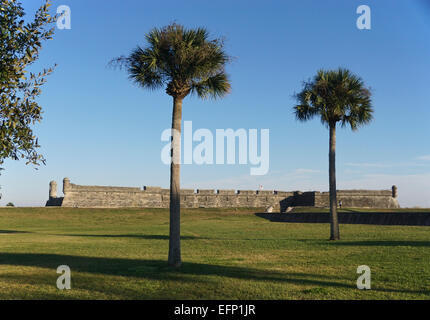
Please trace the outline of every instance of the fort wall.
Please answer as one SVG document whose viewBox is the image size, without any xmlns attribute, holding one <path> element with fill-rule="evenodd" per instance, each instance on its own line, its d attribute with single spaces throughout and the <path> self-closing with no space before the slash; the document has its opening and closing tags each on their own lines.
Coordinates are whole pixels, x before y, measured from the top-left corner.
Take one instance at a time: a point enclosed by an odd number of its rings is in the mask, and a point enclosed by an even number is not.
<svg viewBox="0 0 430 320">
<path fill-rule="evenodd" d="M 170 190 L 157 187 L 146 187 L 142 188 L 134 187 L 86 186 L 72 184 L 67 177 L 63 181 L 63 197 L 57 197 L 57 185 L 55 181 L 50 182 L 49 199 L 46 206 L 54 206 L 88 208 L 114 208 L 131 207 L 154 208 L 169 208 Z M 303 206 L 328 207 L 329 201 L 329 192 L 302 192 L 241 190 L 181 189 L 181 206 L 185 208 L 233 208 L 238 207 L 261 208 L 273 207 L 274 211 L 285 211 L 288 207 Z M 399 207 L 397 200 L 397 188 L 395 195 L 393 190 L 338 190 L 338 200 L 342 201 L 342 206 L 347 207 L 392 208 Z"/>
</svg>

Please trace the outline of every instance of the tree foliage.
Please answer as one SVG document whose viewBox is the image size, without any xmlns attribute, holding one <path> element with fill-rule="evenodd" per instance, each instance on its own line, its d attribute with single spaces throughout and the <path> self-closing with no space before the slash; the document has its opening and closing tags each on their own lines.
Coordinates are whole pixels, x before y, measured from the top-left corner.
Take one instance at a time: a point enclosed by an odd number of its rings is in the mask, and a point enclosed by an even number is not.
<svg viewBox="0 0 430 320">
<path fill-rule="evenodd" d="M 219 39 L 210 40 L 208 32 L 205 28 L 187 29 L 176 23 L 163 28 L 153 28 L 146 36 L 147 46 L 143 48 L 139 46 L 128 56 L 123 56 L 113 60 L 112 62 L 126 68 L 130 79 L 141 87 L 153 90 L 166 87 L 166 92 L 173 97 L 183 98 L 192 92 L 201 98 L 215 98 L 222 97 L 230 91 L 230 84 L 224 68 L 231 58 L 227 56 L 223 48 L 223 41 Z"/>
<path fill-rule="evenodd" d="M 36 98 L 41 94 L 41 86 L 46 82 L 46 78 L 54 69 L 49 68 L 37 73 L 28 72 L 27 68 L 38 59 L 43 41 L 51 39 L 55 29 L 50 25 L 54 22 L 56 17 L 49 14 L 49 0 L 38 9 L 33 19 L 28 22 L 24 21 L 25 13 L 21 3 L 16 0 L 0 0 L 0 114 L 0 165 L 8 158 L 15 160 L 22 158 L 27 160 L 27 164 L 38 165 L 46 161 L 36 150 L 40 147 L 31 127 L 36 123 L 41 121 L 41 106 L 36 102 Z"/>
<path fill-rule="evenodd" d="M 336 70 L 327 71 L 323 70 L 318 71 L 313 80 L 304 83 L 302 91 L 295 96 L 298 102 L 294 109 L 296 118 L 301 121 L 306 121 L 318 115 L 323 124 L 328 126 L 335 125 L 338 121 L 343 126 L 349 125 L 352 130 L 357 130 L 359 126 L 369 123 L 373 117 L 373 111 L 371 101 L 371 94 L 370 89 L 365 86 L 361 78 L 353 74 L 348 70 L 340 68 Z"/>
</svg>

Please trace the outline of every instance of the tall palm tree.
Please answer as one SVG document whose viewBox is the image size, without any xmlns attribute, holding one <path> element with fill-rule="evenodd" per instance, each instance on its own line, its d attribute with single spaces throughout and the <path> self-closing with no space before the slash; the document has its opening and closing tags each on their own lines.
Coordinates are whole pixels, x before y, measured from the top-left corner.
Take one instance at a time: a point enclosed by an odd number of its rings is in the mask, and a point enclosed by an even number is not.
<svg viewBox="0 0 430 320">
<path fill-rule="evenodd" d="M 123 56 L 113 60 L 114 63 L 118 64 L 126 69 L 131 80 L 144 89 L 153 89 L 165 88 L 167 94 L 173 98 L 172 132 L 171 151 L 170 188 L 170 230 L 168 264 L 174 267 L 181 267 L 180 227 L 180 149 L 182 110 L 183 99 L 190 94 L 194 94 L 201 98 L 219 98 L 229 93 L 231 86 L 224 68 L 231 58 L 225 53 L 222 39 L 209 39 L 209 33 L 205 28 L 189 29 L 177 24 L 172 24 L 165 27 L 152 29 L 146 36 L 146 47 L 136 47 L 128 56 Z"/>
<path fill-rule="evenodd" d="M 329 128 L 330 135 L 329 152 L 329 178 L 330 206 L 331 240 L 340 240 L 337 210 L 336 182 L 335 163 L 336 141 L 336 126 L 338 121 L 342 127 L 349 125 L 353 131 L 357 130 L 359 126 L 369 123 L 372 119 L 373 110 L 371 100 L 371 94 L 369 88 L 366 87 L 361 78 L 353 74 L 348 70 L 340 68 L 336 70 L 329 71 L 323 70 L 318 71 L 316 76 L 311 80 L 304 83 L 302 91 L 296 95 L 298 104 L 293 108 L 297 119 L 301 121 L 306 121 L 316 116 L 318 116 L 323 124 Z"/>
</svg>

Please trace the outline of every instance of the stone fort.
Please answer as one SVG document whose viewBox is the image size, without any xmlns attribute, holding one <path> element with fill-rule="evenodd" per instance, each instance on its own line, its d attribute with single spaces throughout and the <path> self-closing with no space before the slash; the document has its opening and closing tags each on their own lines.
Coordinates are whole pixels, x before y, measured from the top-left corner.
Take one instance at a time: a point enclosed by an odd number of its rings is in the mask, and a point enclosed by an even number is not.
<svg viewBox="0 0 430 320">
<path fill-rule="evenodd" d="M 68 178 L 63 179 L 63 197 L 57 197 L 57 184 L 54 180 L 50 182 L 49 199 L 45 206 L 54 206 L 84 208 L 121 208 L 125 207 L 146 208 L 169 208 L 170 190 L 157 187 L 124 187 L 102 186 L 87 186 L 72 184 Z M 237 208 L 241 207 L 256 208 L 265 208 L 272 207 L 276 211 L 285 212 L 288 207 L 304 206 L 329 207 L 329 192 L 306 192 L 295 191 L 291 192 L 284 191 L 224 190 L 207 190 L 181 189 L 181 207 L 186 208 Z M 397 197 L 397 187 L 393 186 L 390 190 L 338 190 L 337 199 L 342 202 L 342 207 L 361 208 L 399 208 Z"/>
</svg>

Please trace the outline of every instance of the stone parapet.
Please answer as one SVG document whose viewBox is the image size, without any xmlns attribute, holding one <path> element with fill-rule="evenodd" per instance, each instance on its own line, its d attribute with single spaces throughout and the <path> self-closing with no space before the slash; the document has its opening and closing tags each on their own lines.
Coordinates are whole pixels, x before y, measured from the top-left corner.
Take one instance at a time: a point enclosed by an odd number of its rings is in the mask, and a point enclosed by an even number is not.
<svg viewBox="0 0 430 320">
<path fill-rule="evenodd" d="M 50 183 L 49 198 L 46 206 L 55 206 L 89 208 L 112 208 L 131 207 L 154 208 L 169 208 L 170 190 L 152 186 L 146 186 L 142 189 L 137 187 L 91 186 L 75 185 L 67 177 L 63 181 L 63 189 L 64 197 L 57 197 L 57 186 L 54 180 Z M 182 189 L 180 198 L 182 208 L 222 208 L 245 207 L 264 208 L 273 207 L 273 210 L 284 212 L 288 207 L 301 206 L 329 207 L 329 192 L 302 192 L 298 191 L 290 192 L 284 191 L 242 190 Z M 393 186 L 392 190 L 339 190 L 337 194 L 338 201 L 342 201 L 342 207 L 373 208 L 398 208 L 397 189 Z"/>
</svg>

